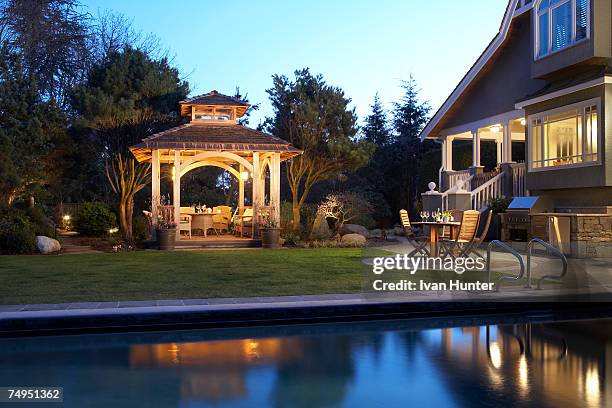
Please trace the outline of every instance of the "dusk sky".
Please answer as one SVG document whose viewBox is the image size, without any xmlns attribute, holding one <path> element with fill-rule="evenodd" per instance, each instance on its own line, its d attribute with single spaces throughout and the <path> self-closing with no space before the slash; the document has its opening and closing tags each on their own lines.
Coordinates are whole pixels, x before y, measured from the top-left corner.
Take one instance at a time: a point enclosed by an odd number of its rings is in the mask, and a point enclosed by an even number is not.
<svg viewBox="0 0 612 408">
<path fill-rule="evenodd" d="M 438 0 L 425 2 L 414 0 L 379 0 L 283 1 L 279 0 L 187 1 L 176 2 L 143 0 L 91 0 L 85 2 L 92 14 L 108 9 L 120 12 L 133 19 L 135 28 L 156 35 L 175 57 L 174 62 L 189 81 L 194 96 L 215 89 L 222 93 L 232 94 L 238 85 L 253 103 L 261 102 L 262 108 L 252 116 L 251 126 L 255 126 L 272 111 L 265 90 L 271 87 L 271 75 L 276 73 L 291 76 L 296 68 L 309 67 L 313 73 L 322 73 L 328 83 L 341 87 L 352 101 L 362 122 L 377 91 L 387 108 L 401 96 L 400 82 L 413 74 L 422 90 L 422 98 L 429 100 L 434 110 L 441 104 L 497 32 L 508 0 Z"/>
</svg>

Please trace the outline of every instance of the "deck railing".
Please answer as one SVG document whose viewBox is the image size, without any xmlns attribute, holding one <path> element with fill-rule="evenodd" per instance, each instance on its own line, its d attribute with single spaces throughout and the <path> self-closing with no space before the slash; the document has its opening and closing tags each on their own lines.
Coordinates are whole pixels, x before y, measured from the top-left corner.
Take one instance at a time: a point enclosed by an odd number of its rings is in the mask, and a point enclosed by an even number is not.
<svg viewBox="0 0 612 408">
<path fill-rule="evenodd" d="M 526 195 L 525 170 L 525 163 L 520 163 L 511 165 L 512 187 L 512 197 L 522 196 Z"/>
<path fill-rule="evenodd" d="M 499 198 L 503 196 L 503 187 L 502 183 L 505 172 L 501 172 L 486 182 L 475 189 L 471 193 L 472 205 L 472 209 L 479 210 L 486 206 L 491 200 Z"/>
<path fill-rule="evenodd" d="M 448 188 L 449 190 L 454 188 L 457 186 L 457 182 L 460 180 L 464 182 L 464 189 L 470 190 L 470 183 L 466 182 L 470 179 L 471 176 L 469 172 L 469 170 L 463 170 L 461 171 L 457 171 L 453 173 L 448 175 L 448 181 L 449 185 Z"/>
</svg>

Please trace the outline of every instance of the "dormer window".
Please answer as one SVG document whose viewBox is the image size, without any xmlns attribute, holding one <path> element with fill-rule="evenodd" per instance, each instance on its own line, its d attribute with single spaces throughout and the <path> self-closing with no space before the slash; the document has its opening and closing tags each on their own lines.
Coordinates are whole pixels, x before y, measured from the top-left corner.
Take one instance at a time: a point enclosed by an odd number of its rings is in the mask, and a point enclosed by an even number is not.
<svg viewBox="0 0 612 408">
<path fill-rule="evenodd" d="M 573 45 L 589 37 L 589 25 L 590 19 L 589 0 L 542 0 L 539 4 L 537 10 L 537 16 L 535 20 L 535 59 L 541 58 Z"/>
</svg>

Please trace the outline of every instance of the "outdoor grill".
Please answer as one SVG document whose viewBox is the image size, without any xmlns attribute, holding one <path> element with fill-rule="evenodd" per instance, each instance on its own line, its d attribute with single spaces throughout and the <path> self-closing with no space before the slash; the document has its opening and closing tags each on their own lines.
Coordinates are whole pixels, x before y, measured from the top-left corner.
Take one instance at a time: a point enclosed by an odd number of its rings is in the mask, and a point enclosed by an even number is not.
<svg viewBox="0 0 612 408">
<path fill-rule="evenodd" d="M 502 226 L 501 235 L 502 241 L 526 241 L 533 237 L 542 238 L 546 238 L 547 234 L 547 217 L 536 215 L 553 211 L 552 204 L 548 199 L 538 196 L 531 196 L 527 197 L 518 197 L 514 198 L 505 213 L 501 214 L 501 222 Z"/>
</svg>

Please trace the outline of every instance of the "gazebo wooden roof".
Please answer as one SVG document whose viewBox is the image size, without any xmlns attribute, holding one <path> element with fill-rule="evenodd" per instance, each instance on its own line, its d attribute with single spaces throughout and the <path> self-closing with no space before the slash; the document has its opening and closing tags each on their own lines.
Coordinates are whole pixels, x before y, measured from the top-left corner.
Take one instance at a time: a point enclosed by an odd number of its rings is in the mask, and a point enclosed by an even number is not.
<svg viewBox="0 0 612 408">
<path fill-rule="evenodd" d="M 251 105 L 237 98 L 222 94 L 215 90 L 213 90 L 206 94 L 196 96 L 179 102 L 181 109 L 181 116 L 191 116 L 192 107 L 199 106 L 203 107 L 208 106 L 215 106 L 234 107 L 238 118 L 244 115 L 250 106 Z"/>
<path fill-rule="evenodd" d="M 172 150 L 213 151 L 227 151 L 237 153 L 241 155 L 247 155 L 251 152 L 279 152 L 283 161 L 302 153 L 302 151 L 292 146 L 289 142 L 265 133 L 235 123 L 221 124 L 207 124 L 195 122 L 191 122 L 153 135 L 142 140 L 142 142 L 129 148 L 139 162 L 151 160 L 151 153 L 153 149 Z"/>
</svg>

